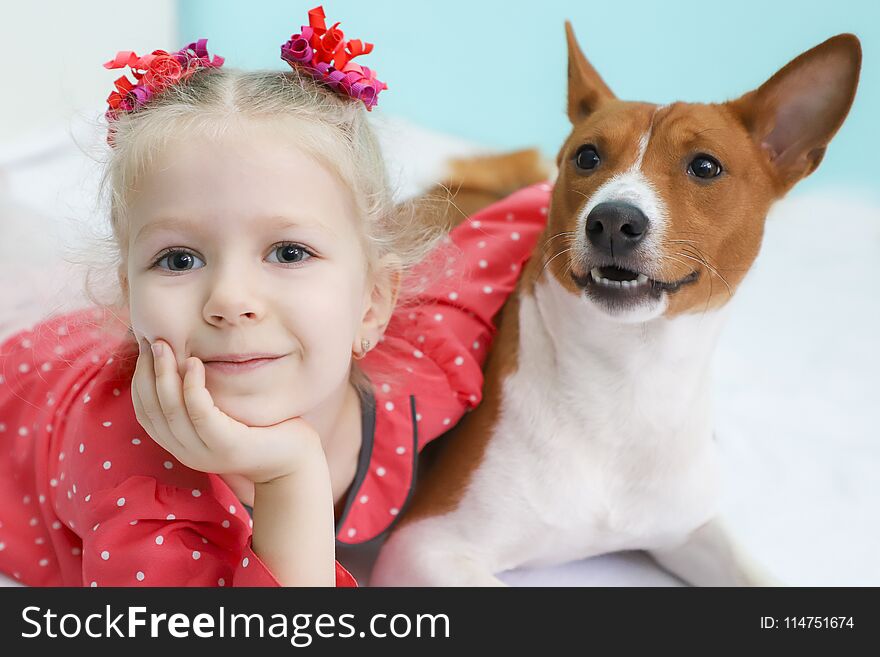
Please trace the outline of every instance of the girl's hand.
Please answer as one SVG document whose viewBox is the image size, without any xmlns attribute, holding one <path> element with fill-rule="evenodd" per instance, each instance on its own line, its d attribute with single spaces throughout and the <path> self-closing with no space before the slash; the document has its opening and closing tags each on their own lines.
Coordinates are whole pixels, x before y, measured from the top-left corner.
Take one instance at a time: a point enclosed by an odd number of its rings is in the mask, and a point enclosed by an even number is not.
<svg viewBox="0 0 880 657">
<path fill-rule="evenodd" d="M 161 353 L 155 357 L 148 341 L 138 336 L 140 351 L 131 386 L 133 403 L 137 420 L 151 437 L 187 467 L 204 472 L 221 474 L 238 473 L 257 483 L 265 483 L 296 472 L 301 464 L 312 462 L 317 450 L 323 455 L 320 436 L 303 418 L 293 418 L 269 427 L 250 427 L 230 417 L 217 407 L 205 385 L 205 366 L 196 356 L 186 360 L 187 370 L 182 381 L 170 345 L 160 340 L 156 341 Z"/>
</svg>

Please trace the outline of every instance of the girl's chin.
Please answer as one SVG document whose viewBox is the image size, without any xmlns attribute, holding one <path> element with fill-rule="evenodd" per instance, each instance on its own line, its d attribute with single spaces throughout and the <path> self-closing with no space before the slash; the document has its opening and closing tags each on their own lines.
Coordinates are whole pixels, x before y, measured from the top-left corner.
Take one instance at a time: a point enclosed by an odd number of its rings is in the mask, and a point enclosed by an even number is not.
<svg viewBox="0 0 880 657">
<path fill-rule="evenodd" d="M 302 415 L 305 411 L 293 408 L 272 408 L 271 404 L 267 404 L 265 399 L 262 400 L 256 397 L 245 401 L 238 399 L 231 401 L 225 401 L 221 398 L 215 397 L 214 401 L 216 406 L 229 417 L 243 424 L 253 427 L 265 427 L 275 425 L 288 419 Z"/>
</svg>

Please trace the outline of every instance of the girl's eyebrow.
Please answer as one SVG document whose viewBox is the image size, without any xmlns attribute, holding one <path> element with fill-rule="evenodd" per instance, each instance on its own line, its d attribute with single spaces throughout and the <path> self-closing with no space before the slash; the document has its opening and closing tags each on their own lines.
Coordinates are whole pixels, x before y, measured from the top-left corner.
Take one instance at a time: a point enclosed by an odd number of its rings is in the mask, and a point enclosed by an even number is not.
<svg viewBox="0 0 880 657">
<path fill-rule="evenodd" d="M 183 229 L 198 234 L 206 234 L 214 231 L 214 227 L 210 223 L 194 222 L 178 217 L 164 217 L 151 222 L 143 226 L 135 236 L 135 241 L 157 231 Z M 336 237 L 335 233 L 328 227 L 317 221 L 298 222 L 288 217 L 278 215 L 269 217 L 255 219 L 252 225 L 257 229 L 274 228 L 301 228 L 307 230 L 316 230 L 324 232 L 331 237 Z"/>
</svg>

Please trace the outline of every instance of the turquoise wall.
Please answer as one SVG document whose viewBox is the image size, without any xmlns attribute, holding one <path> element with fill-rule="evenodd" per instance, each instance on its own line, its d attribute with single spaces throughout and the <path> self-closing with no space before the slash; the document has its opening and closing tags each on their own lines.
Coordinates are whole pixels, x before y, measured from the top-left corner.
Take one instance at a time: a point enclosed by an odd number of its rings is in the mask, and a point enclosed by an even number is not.
<svg viewBox="0 0 880 657">
<path fill-rule="evenodd" d="M 664 103 L 676 100 L 723 101 L 757 86 L 794 56 L 839 32 L 855 32 L 862 41 L 864 56 L 860 88 L 851 114 L 832 144 L 821 167 L 800 189 L 828 186 L 853 188 L 854 192 L 880 198 L 880 176 L 875 161 L 880 145 L 876 124 L 880 116 L 880 49 L 880 4 L 874 0 L 800 1 L 654 2 L 647 0 L 604 2 L 485 0 L 432 2 L 391 0 L 327 0 L 323 5 L 329 21 L 340 21 L 347 38 L 359 38 L 376 43 L 374 52 L 363 59 L 389 86 L 375 111 L 406 117 L 423 125 L 499 147 L 539 146 L 553 156 L 569 128 L 564 111 L 566 56 L 563 21 L 571 19 L 584 52 L 620 98 Z M 228 65 L 245 68 L 284 68 L 278 48 L 305 22 L 308 9 L 318 3 L 285 1 L 179 0 L 181 42 L 207 36 L 211 51 L 226 56 Z"/>
</svg>

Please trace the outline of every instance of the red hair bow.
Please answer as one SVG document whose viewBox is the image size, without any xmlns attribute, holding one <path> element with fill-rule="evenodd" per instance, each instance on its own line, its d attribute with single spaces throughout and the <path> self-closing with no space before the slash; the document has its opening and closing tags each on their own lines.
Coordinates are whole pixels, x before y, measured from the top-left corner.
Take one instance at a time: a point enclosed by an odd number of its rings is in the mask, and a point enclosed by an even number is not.
<svg viewBox="0 0 880 657">
<path fill-rule="evenodd" d="M 323 8 L 319 5 L 308 12 L 309 26 L 301 26 L 301 32 L 293 35 L 281 48 L 281 58 L 292 67 L 299 67 L 315 79 L 323 82 L 336 91 L 362 101 L 369 111 L 376 105 L 379 92 L 387 88 L 386 84 L 378 80 L 375 72 L 352 61 L 356 57 L 370 53 L 374 45 L 357 39 L 346 41 L 343 33 L 338 27 L 338 22 L 327 28 Z"/>
</svg>

